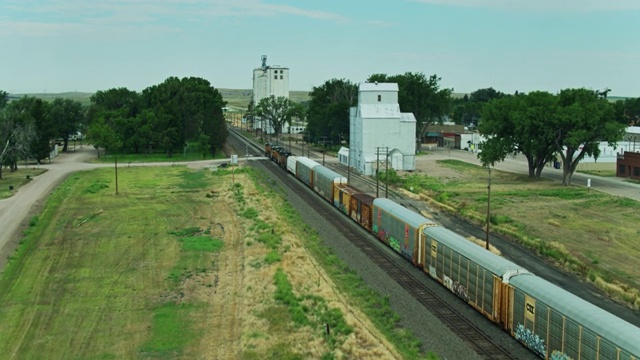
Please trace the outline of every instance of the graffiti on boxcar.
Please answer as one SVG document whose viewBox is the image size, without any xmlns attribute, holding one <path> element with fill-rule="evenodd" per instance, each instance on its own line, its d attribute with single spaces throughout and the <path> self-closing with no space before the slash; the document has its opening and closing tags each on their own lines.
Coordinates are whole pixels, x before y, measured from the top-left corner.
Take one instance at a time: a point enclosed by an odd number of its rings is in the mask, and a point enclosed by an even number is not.
<svg viewBox="0 0 640 360">
<path fill-rule="evenodd" d="M 546 347 L 543 340 L 538 335 L 533 333 L 530 329 L 526 329 L 523 324 L 518 324 L 516 330 L 515 334 L 515 338 L 523 343 L 532 350 L 542 357 L 546 359 Z"/>
<path fill-rule="evenodd" d="M 443 275 L 443 285 L 448 289 L 451 291 L 452 291 L 453 282 L 452 279 L 445 275 Z"/>
<path fill-rule="evenodd" d="M 388 236 L 388 243 L 390 247 L 394 250 L 399 253 L 401 253 L 401 251 L 400 244 L 398 240 L 391 236 Z"/>
<path fill-rule="evenodd" d="M 347 208 L 345 204 L 341 203 L 338 206 L 339 210 L 344 213 L 347 214 L 348 214 Z"/>
<path fill-rule="evenodd" d="M 469 295 L 468 295 L 466 287 L 465 287 L 457 281 L 454 282 L 452 279 L 445 275 L 443 275 L 443 282 L 444 286 L 457 296 L 466 302 L 470 301 L 469 300 Z"/>
<path fill-rule="evenodd" d="M 574 359 L 570 357 L 566 354 L 558 350 L 553 350 L 550 359 L 553 360 L 572 360 Z"/>
<path fill-rule="evenodd" d="M 468 295 L 466 287 L 465 287 L 457 281 L 455 281 L 452 286 L 452 292 L 467 303 L 469 300 L 469 295 Z"/>
</svg>

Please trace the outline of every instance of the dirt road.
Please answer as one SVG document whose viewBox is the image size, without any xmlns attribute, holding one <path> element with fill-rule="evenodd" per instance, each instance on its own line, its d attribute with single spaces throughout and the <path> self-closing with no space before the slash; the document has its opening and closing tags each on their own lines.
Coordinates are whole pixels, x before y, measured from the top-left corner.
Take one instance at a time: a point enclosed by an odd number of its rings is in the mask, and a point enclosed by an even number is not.
<svg viewBox="0 0 640 360">
<path fill-rule="evenodd" d="M 14 250 L 21 236 L 22 230 L 27 226 L 31 216 L 37 214 L 49 194 L 69 175 L 74 172 L 102 166 L 110 166 L 106 164 L 89 164 L 85 162 L 96 155 L 94 148 L 85 147 L 69 153 L 63 153 L 49 164 L 39 166 L 48 170 L 41 175 L 33 178 L 31 182 L 21 188 L 11 197 L 0 201 L 0 271 L 4 266 L 8 257 Z"/>
</svg>

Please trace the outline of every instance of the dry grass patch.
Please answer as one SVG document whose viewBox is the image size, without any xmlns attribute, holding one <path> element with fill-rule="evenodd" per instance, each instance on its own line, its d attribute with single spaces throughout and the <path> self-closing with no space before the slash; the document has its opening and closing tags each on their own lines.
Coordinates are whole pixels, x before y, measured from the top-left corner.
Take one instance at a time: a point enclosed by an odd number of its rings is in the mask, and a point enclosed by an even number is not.
<svg viewBox="0 0 640 360">
<path fill-rule="evenodd" d="M 594 271 L 608 283 L 614 288 L 619 284 L 627 284 L 621 288 L 625 294 L 616 298 L 633 299 L 640 286 L 640 269 L 637 265 L 637 260 L 640 256 L 640 231 L 636 225 L 640 222 L 640 204 L 636 201 L 610 196 L 576 187 L 566 187 L 554 184 L 550 181 L 530 179 L 525 176 L 492 170 L 491 215 L 492 231 L 501 233 L 530 247 L 534 250 L 569 270 L 591 279 L 588 274 Z M 444 166 L 457 173 L 455 182 L 448 177 L 444 180 L 417 177 L 412 175 L 405 179 L 404 188 L 411 186 L 426 201 L 438 208 L 463 217 L 483 226 L 486 220 L 487 188 L 487 170 L 481 167 L 449 160 L 437 162 L 440 167 Z M 585 249 L 599 255 L 596 261 L 585 254 Z M 608 293 L 606 287 L 600 286 Z"/>
</svg>

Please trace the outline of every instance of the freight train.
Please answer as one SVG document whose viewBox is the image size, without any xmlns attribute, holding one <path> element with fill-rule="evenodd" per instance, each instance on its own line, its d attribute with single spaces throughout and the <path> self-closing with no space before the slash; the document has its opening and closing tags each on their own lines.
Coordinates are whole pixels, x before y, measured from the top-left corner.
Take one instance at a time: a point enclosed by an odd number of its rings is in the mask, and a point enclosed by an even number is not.
<svg viewBox="0 0 640 360">
<path fill-rule="evenodd" d="M 344 176 L 306 157 L 294 156 L 283 148 L 266 144 L 265 155 L 292 174 L 326 201 L 330 203 L 377 238 L 452 292 L 542 358 L 556 360 L 567 359 L 640 360 L 640 328 L 629 323 L 531 273 L 522 267 L 470 242 L 460 235 L 386 198 L 376 198 L 359 190 L 348 183 Z"/>
</svg>

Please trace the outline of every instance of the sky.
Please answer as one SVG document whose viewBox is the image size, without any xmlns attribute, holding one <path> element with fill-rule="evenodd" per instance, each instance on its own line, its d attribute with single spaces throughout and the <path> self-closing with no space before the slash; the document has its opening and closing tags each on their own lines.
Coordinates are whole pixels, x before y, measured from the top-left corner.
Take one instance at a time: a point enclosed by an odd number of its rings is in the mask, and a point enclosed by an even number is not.
<svg viewBox="0 0 640 360">
<path fill-rule="evenodd" d="M 282 0 L 0 0 L 0 89 L 12 93 L 92 92 L 122 87 L 137 91 L 162 82 L 170 76 L 205 78 L 216 88 L 252 89 L 252 70 L 261 66 L 261 55 L 268 55 L 267 65 L 288 67 L 290 71 L 290 90 L 307 91 L 333 78 L 362 83 L 372 74 L 396 75 L 411 72 L 439 76 L 441 86 L 463 94 L 489 87 L 507 93 L 541 90 L 556 93 L 563 89 L 581 87 L 597 90 L 611 88 L 610 96 L 640 97 L 640 0 Z"/>
</svg>

